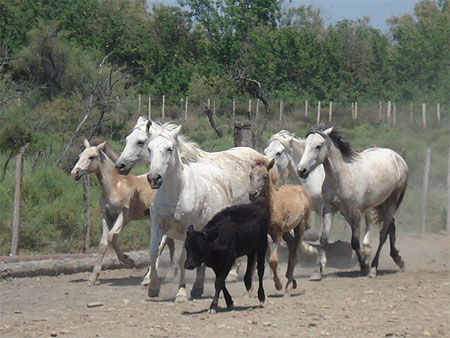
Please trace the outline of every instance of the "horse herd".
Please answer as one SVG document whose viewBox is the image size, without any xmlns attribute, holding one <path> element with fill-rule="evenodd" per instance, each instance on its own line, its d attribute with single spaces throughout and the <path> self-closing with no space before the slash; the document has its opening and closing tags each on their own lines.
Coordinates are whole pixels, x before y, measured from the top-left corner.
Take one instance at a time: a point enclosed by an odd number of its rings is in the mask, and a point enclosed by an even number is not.
<svg viewBox="0 0 450 338">
<path fill-rule="evenodd" d="M 336 128 L 312 128 L 303 140 L 284 130 L 271 137 L 263 155 L 252 148 L 238 147 L 218 152 L 206 152 L 180 134 L 181 126 L 168 123 L 159 125 L 140 116 L 131 133 L 127 136 L 124 150 L 118 158 L 106 142 L 91 145 L 85 140 L 85 147 L 71 173 L 75 180 L 95 171 L 102 189 L 100 205 L 103 214 L 102 233 L 97 261 L 88 282 L 90 286 L 97 282 L 107 248 L 112 245 L 120 262 L 130 266 L 135 263 L 117 247 L 117 236 L 129 221 L 151 218 L 150 268 L 142 283 L 148 284 L 148 296 L 159 296 L 158 258 L 163 247 L 167 242 L 173 256 L 173 239 L 185 241 L 178 262 L 180 272 L 178 290 L 175 301 L 187 301 L 185 268 L 197 268 L 196 278 L 191 291 L 192 299 L 202 296 L 206 264 L 216 272 L 216 293 L 209 311 L 216 312 L 219 293 L 223 292 L 228 307 L 232 307 L 232 300 L 225 286 L 225 279 L 237 257 L 247 254 L 248 262 L 244 282 L 249 292 L 255 261 L 258 261 L 258 275 L 261 279 L 257 297 L 263 302 L 262 276 L 264 272 L 264 255 L 270 234 L 269 265 L 272 270 L 276 289 L 282 289 L 282 284 L 277 272 L 278 260 L 277 252 L 282 237 L 287 244 L 289 254 L 285 290 L 287 296 L 297 284 L 293 273 L 297 260 L 299 248 L 307 253 L 317 255 L 317 269 L 310 279 L 321 280 L 326 264 L 325 250 L 334 214 L 339 210 L 352 229 L 351 245 L 359 261 L 362 272 L 372 277 L 376 275 L 380 251 L 388 236 L 390 240 L 390 254 L 396 264 L 403 269 L 404 263 L 395 245 L 395 228 L 394 215 L 402 200 L 407 186 L 408 168 L 403 158 L 394 151 L 384 148 L 370 148 L 358 153 Z M 313 210 L 322 217 L 322 230 L 318 250 L 303 240 L 303 233 L 309 228 L 308 219 Z M 381 222 L 380 240 L 374 259 L 370 265 L 371 248 L 369 237 L 371 224 L 375 222 Z M 148 174 L 137 176 L 129 174 L 132 168 L 141 163 L 149 164 Z M 362 248 L 360 244 L 360 215 L 365 217 L 366 225 Z M 289 173 L 301 184 L 286 184 Z M 266 212 L 256 211 L 262 204 Z"/>
</svg>

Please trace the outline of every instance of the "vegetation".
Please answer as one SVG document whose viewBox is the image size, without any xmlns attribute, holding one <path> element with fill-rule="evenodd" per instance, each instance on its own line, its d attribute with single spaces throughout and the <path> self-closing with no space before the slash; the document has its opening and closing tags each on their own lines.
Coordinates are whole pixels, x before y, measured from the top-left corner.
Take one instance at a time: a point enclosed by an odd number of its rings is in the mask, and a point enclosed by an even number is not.
<svg viewBox="0 0 450 338">
<path fill-rule="evenodd" d="M 417 113 L 418 102 L 441 103 L 442 119 L 447 122 L 450 86 L 450 9 L 448 0 L 419 0 L 412 15 L 407 14 L 389 19 L 390 31 L 387 35 L 371 26 L 369 19 L 345 20 L 326 26 L 319 10 L 311 6 L 288 7 L 288 0 L 229 1 L 179 0 L 179 6 L 156 5 L 150 10 L 144 0 L 40 0 L 0 1 L 0 160 L 0 254 L 8 254 L 14 189 L 14 156 L 24 144 L 31 143 L 26 152 L 24 184 L 24 211 L 20 242 L 21 251 L 62 252 L 81 251 L 82 244 L 81 186 L 67 175 L 79 152 L 82 138 L 97 135 L 110 140 L 119 151 L 136 118 L 138 94 L 152 98 L 154 116 L 160 117 L 161 96 L 166 95 L 166 118 L 183 123 L 183 132 L 207 150 L 221 150 L 233 146 L 231 108 L 233 97 L 238 101 L 237 114 L 245 113 L 244 102 L 257 97 L 254 84 L 259 83 L 273 113 L 281 98 L 285 103 L 284 127 L 302 136 L 314 120 L 298 119 L 298 109 L 306 102 L 333 101 L 335 118 L 347 137 L 360 149 L 376 144 L 388 146 L 400 151 L 404 148 L 412 170 L 405 206 L 401 211 L 405 230 L 418 231 L 423 161 L 426 147 L 432 146 L 432 168 L 430 185 L 436 190 L 429 194 L 430 231 L 439 231 L 446 217 L 445 192 L 439 183 L 445 180 L 448 128 L 424 131 L 406 123 L 411 103 Z M 377 101 L 393 100 L 397 103 L 399 122 L 395 129 L 381 123 L 373 124 L 374 118 L 355 121 L 348 117 L 350 102 L 359 101 L 366 116 L 378 116 Z M 148 244 L 148 223 L 142 222 L 130 225 L 120 237 L 125 249 L 144 247 Z M 216 122 L 225 135 L 219 139 L 206 121 L 202 107 L 210 97 L 217 107 Z M 97 204 L 100 188 L 94 183 L 92 196 L 93 224 L 100 224 L 100 213 Z M 191 108 L 188 122 L 180 120 L 180 100 L 188 95 Z M 273 115 L 263 137 L 263 143 L 281 127 Z M 101 227 L 93 226 L 92 243 L 96 246 Z"/>
</svg>

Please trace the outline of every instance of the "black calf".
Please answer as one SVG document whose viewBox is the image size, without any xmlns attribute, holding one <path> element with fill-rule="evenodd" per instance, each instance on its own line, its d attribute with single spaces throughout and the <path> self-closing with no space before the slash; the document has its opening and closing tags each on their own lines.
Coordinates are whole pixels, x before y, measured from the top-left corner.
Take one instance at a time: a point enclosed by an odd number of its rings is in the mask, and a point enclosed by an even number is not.
<svg viewBox="0 0 450 338">
<path fill-rule="evenodd" d="M 267 234 L 270 221 L 270 215 L 263 197 L 251 203 L 229 207 L 215 215 L 211 221 L 200 231 L 195 231 L 193 225 L 188 228 L 185 244 L 187 255 L 185 269 L 194 269 L 203 263 L 214 270 L 216 276 L 215 287 L 215 295 L 208 312 L 213 313 L 217 312 L 219 295 L 222 290 L 228 309 L 232 309 L 233 303 L 232 298 L 225 286 L 225 280 L 236 259 L 246 254 L 248 258 L 247 270 L 243 279 L 248 292 L 251 288 L 252 278 L 252 272 L 256 256 L 259 281 L 258 298 L 262 303 L 266 300 L 263 287 L 264 261 L 267 245 Z"/>
</svg>

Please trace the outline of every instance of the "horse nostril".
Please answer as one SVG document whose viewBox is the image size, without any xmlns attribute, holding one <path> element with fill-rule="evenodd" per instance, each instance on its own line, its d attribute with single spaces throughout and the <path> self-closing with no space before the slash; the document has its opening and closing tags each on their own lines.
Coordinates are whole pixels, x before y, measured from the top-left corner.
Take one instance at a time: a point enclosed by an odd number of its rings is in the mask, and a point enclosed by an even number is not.
<svg viewBox="0 0 450 338">
<path fill-rule="evenodd" d="M 151 178 L 149 174 L 147 174 L 147 177 L 146 175 L 148 183 L 151 184 Z"/>
</svg>

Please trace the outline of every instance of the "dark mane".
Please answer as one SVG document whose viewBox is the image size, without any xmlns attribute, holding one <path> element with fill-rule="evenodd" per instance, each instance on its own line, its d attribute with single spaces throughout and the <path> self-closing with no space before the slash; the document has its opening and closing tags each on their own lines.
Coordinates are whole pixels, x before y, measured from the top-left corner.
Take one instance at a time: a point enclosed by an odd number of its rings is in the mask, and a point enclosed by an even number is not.
<svg viewBox="0 0 450 338">
<path fill-rule="evenodd" d="M 118 159 L 118 155 L 117 154 L 109 144 L 107 141 L 102 151 L 114 162 Z M 89 142 L 91 146 L 97 146 L 103 142 L 105 141 L 100 137 L 95 136 L 91 138 L 91 139 Z"/>
<path fill-rule="evenodd" d="M 359 154 L 350 143 L 350 142 L 346 140 L 338 129 L 334 126 L 330 135 L 327 135 L 323 132 L 330 127 L 324 126 L 317 126 L 319 127 L 314 127 L 309 130 L 305 137 L 306 139 L 310 134 L 317 133 L 321 135 L 326 138 L 328 137 L 333 143 L 340 151 L 343 157 L 347 161 L 353 161 L 360 156 Z"/>
</svg>

